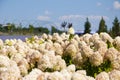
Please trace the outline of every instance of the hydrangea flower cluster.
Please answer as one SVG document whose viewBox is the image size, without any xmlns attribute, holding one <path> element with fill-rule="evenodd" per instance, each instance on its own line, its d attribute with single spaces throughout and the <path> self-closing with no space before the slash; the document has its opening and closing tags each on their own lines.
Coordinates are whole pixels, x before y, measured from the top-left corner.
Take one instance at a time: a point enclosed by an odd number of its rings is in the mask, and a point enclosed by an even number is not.
<svg viewBox="0 0 120 80">
<path fill-rule="evenodd" d="M 4 41 L 0 39 L 0 80 L 120 80 L 120 38 L 119 36 L 114 39 L 110 37 L 108 33 L 103 33 L 97 34 L 99 33 L 91 34 L 85 34 L 81 36 L 76 35 L 75 36 L 74 31 L 72 31 L 74 35 L 70 40 L 69 38 L 70 34 L 62 33 L 64 34 L 53 33 L 55 34 L 51 35 L 44 34 L 39 37 L 38 36 L 34 36 L 30 38 L 26 38 L 25 42 L 19 39 L 7 39 Z"/>
</svg>

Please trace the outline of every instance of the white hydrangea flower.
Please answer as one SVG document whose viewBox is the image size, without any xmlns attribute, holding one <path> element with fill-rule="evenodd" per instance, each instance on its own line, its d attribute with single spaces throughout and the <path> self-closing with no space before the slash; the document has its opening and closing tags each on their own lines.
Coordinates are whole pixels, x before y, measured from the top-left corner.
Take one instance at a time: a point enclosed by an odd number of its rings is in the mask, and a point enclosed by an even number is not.
<svg viewBox="0 0 120 80">
<path fill-rule="evenodd" d="M 98 33 L 93 34 L 90 38 L 90 42 L 94 42 L 98 40 L 102 40 L 101 39 Z"/>
<path fill-rule="evenodd" d="M 25 65 L 20 65 L 18 66 L 20 71 L 20 72 L 22 76 L 24 76 L 28 74 L 28 70 Z"/>
<path fill-rule="evenodd" d="M 67 68 L 66 68 L 69 73 L 74 73 L 76 69 L 74 64 L 69 65 Z"/>
<path fill-rule="evenodd" d="M 17 52 L 22 54 L 24 58 L 26 55 L 24 55 L 28 52 L 30 48 L 27 44 L 27 43 L 19 41 L 19 42 L 14 45 L 15 49 L 16 47 Z"/>
<path fill-rule="evenodd" d="M 71 80 L 71 75 L 73 74 L 69 73 L 66 69 L 62 69 L 64 70 L 61 70 L 61 73 L 66 80 Z"/>
<path fill-rule="evenodd" d="M 119 36 L 115 38 L 113 42 L 114 47 L 118 50 L 120 51 L 120 37 Z"/>
<path fill-rule="evenodd" d="M 81 53 L 83 57 L 89 57 L 94 53 L 92 49 L 88 46 L 81 46 Z"/>
<path fill-rule="evenodd" d="M 107 46 L 106 43 L 101 40 L 98 40 L 94 42 L 96 48 L 99 49 L 100 47 Z"/>
<path fill-rule="evenodd" d="M 67 41 L 66 39 L 65 41 L 61 43 L 62 48 L 65 49 L 69 43 L 68 39 Z"/>
<path fill-rule="evenodd" d="M 100 51 L 99 52 L 103 57 L 104 55 L 107 50 L 107 44 L 104 42 L 100 40 L 96 41 L 94 42 L 96 43 L 94 43 L 96 51 Z"/>
<path fill-rule="evenodd" d="M 47 80 L 47 78 L 45 78 L 45 73 L 43 73 L 39 75 L 36 80 Z"/>
<path fill-rule="evenodd" d="M 109 48 L 105 54 L 105 59 L 107 59 L 111 61 L 115 60 L 117 58 L 118 52 L 114 47 L 110 48 Z"/>
<path fill-rule="evenodd" d="M 120 80 L 120 71 L 118 70 L 112 70 L 109 74 L 109 76 L 110 80 Z"/>
<path fill-rule="evenodd" d="M 75 34 L 74 28 L 72 27 L 70 27 L 68 31 L 69 34 Z"/>
<path fill-rule="evenodd" d="M 73 62 L 77 68 L 78 67 L 81 66 L 83 62 L 83 58 L 81 54 L 82 53 L 78 53 L 74 56 L 76 57 L 73 57 Z"/>
<path fill-rule="evenodd" d="M 3 41 L 4 40 L 0 39 L 0 48 L 4 45 Z"/>
<path fill-rule="evenodd" d="M 19 53 L 17 53 L 11 56 L 11 60 L 13 60 L 18 64 L 23 58 L 23 56 Z"/>
<path fill-rule="evenodd" d="M 63 54 L 64 56 L 68 56 L 69 54 L 70 57 L 74 57 L 76 55 L 77 51 L 77 50 L 74 44 L 69 44 L 71 45 L 68 45 Z"/>
<path fill-rule="evenodd" d="M 77 70 L 76 73 L 83 74 L 81 75 L 86 75 L 86 70 Z"/>
<path fill-rule="evenodd" d="M 82 37 L 83 41 L 85 41 L 89 46 L 90 42 L 90 39 L 92 36 L 93 35 L 86 33 L 88 34 L 84 34 Z"/>
<path fill-rule="evenodd" d="M 69 42 L 72 44 L 74 44 L 78 52 L 79 48 L 79 42 L 77 40 L 73 39 Z"/>
<path fill-rule="evenodd" d="M 74 38 L 78 43 L 80 40 L 80 39 L 79 35 L 75 34 L 74 37 Z"/>
<path fill-rule="evenodd" d="M 5 42 L 6 45 L 11 46 L 15 44 L 15 41 L 14 40 L 6 39 Z"/>
<path fill-rule="evenodd" d="M 45 49 L 50 50 L 54 50 L 53 43 L 46 42 Z"/>
<path fill-rule="evenodd" d="M 83 75 L 79 73 L 75 73 L 77 72 L 73 73 L 72 78 L 71 80 L 87 80 L 85 75 Z"/>
<path fill-rule="evenodd" d="M 120 70 L 120 61 L 119 63 L 117 59 L 111 62 L 111 64 L 112 68 L 118 70 Z"/>
<path fill-rule="evenodd" d="M 81 48 L 81 46 L 87 46 L 86 42 L 84 41 L 80 41 L 79 44 L 79 48 Z"/>
<path fill-rule="evenodd" d="M 17 66 L 16 62 L 13 61 L 8 58 L 8 57 L 0 55 L 0 60 L 1 58 L 0 63 L 0 80 L 19 80 L 21 78 L 20 73 L 20 71 L 18 67 Z"/>
<path fill-rule="evenodd" d="M 33 43 L 32 45 L 32 49 L 34 49 L 38 50 L 39 46 L 39 44 L 37 43 Z"/>
<path fill-rule="evenodd" d="M 8 51 L 6 47 L 7 46 L 3 46 L 0 50 L 0 54 L 3 55 L 8 55 Z"/>
<path fill-rule="evenodd" d="M 51 73 L 48 77 L 47 80 L 66 80 L 61 73 L 56 71 L 56 72 Z"/>
<path fill-rule="evenodd" d="M 45 50 L 46 44 L 47 43 L 42 43 L 44 44 L 40 44 L 38 48 L 38 49 L 40 52 L 44 50 Z"/>
<path fill-rule="evenodd" d="M 9 57 L 10 57 L 15 54 L 17 53 L 17 51 L 15 47 L 14 46 L 10 46 L 7 48 Z"/>
<path fill-rule="evenodd" d="M 62 56 L 55 56 L 55 53 L 53 52 L 51 53 L 47 53 L 44 55 L 42 57 L 39 61 L 38 64 L 38 68 L 42 70 L 43 71 L 47 70 L 45 69 L 59 70 L 60 70 L 66 67 L 66 63 L 65 62 L 61 57 Z"/>
<path fill-rule="evenodd" d="M 32 70 L 29 74 L 22 78 L 24 79 L 21 80 L 37 80 L 40 74 L 41 76 L 42 72 L 42 71 L 36 68 Z"/>
<path fill-rule="evenodd" d="M 62 69 L 66 68 L 66 64 L 65 61 L 60 57 L 62 56 L 57 55 L 56 58 L 56 64 L 54 66 L 55 70 L 62 70 Z"/>
<path fill-rule="evenodd" d="M 55 41 L 60 41 L 58 40 L 62 41 L 62 39 L 59 35 L 58 33 L 54 33 L 52 37 L 52 40 Z"/>
<path fill-rule="evenodd" d="M 104 72 L 102 72 L 98 74 L 95 79 L 98 80 L 110 80 L 109 77 L 108 73 Z"/>
<path fill-rule="evenodd" d="M 42 39 L 46 40 L 48 37 L 48 35 L 44 33 L 43 33 L 41 37 Z"/>
<path fill-rule="evenodd" d="M 38 63 L 38 68 L 42 70 L 43 71 L 47 69 L 48 68 L 53 68 L 51 63 L 50 62 L 49 56 L 45 55 L 44 54 L 42 58 Z"/>
<path fill-rule="evenodd" d="M 56 55 L 62 55 L 63 54 L 63 50 L 62 46 L 58 43 L 55 43 L 53 44 Z"/>
<path fill-rule="evenodd" d="M 90 56 L 90 63 L 95 66 L 99 66 L 102 62 L 103 64 L 103 58 L 99 52 L 95 52 L 94 54 Z"/>
<path fill-rule="evenodd" d="M 86 60 L 86 58 L 91 56 L 93 54 L 93 50 L 89 47 L 91 46 L 89 46 L 83 41 L 82 40 L 79 44 L 79 46 L 82 57 L 84 57 L 84 60 Z"/>
<path fill-rule="evenodd" d="M 95 79 L 94 78 L 90 76 L 86 76 L 86 79 L 89 80 L 97 80 Z"/>
<path fill-rule="evenodd" d="M 48 40 L 52 40 L 52 35 L 48 34 Z"/>
<path fill-rule="evenodd" d="M 9 58 L 7 56 L 1 55 L 0 56 L 0 69 L 1 67 L 5 67 L 9 66 Z"/>
<path fill-rule="evenodd" d="M 31 64 L 35 64 L 34 63 L 39 61 L 40 58 L 41 60 L 42 54 L 37 50 L 33 49 L 29 49 L 28 53 L 26 53 L 26 57 L 27 61 Z"/>
<path fill-rule="evenodd" d="M 63 39 L 61 40 L 68 40 L 69 36 L 68 34 L 64 33 L 63 33 L 59 36 Z"/>
<path fill-rule="evenodd" d="M 100 35 L 101 39 L 105 42 L 109 41 L 111 44 L 113 41 L 113 40 L 111 36 L 107 33 L 105 32 L 101 32 Z"/>
</svg>

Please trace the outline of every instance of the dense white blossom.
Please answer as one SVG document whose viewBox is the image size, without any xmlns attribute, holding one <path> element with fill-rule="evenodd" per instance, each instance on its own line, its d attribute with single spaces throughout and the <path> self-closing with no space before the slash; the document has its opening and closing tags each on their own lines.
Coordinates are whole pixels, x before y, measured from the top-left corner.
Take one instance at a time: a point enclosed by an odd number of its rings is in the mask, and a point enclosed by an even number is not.
<svg viewBox="0 0 120 80">
<path fill-rule="evenodd" d="M 3 47 L 4 44 L 2 39 L 0 39 L 0 48 Z"/>
<path fill-rule="evenodd" d="M 105 59 L 107 59 L 111 61 L 115 60 L 116 59 L 118 54 L 119 54 L 117 50 L 113 47 L 111 48 L 109 48 L 105 54 Z"/>
<path fill-rule="evenodd" d="M 90 34 L 86 34 L 81 37 L 83 41 L 84 41 L 88 44 L 90 44 L 90 38 L 93 36 Z"/>
<path fill-rule="evenodd" d="M 24 79 L 21 80 L 37 80 L 40 74 L 42 74 L 42 71 L 38 69 L 33 69 L 29 74 L 22 78 Z"/>
<path fill-rule="evenodd" d="M 9 66 L 9 58 L 6 56 L 0 55 L 0 67 L 5 67 Z"/>
<path fill-rule="evenodd" d="M 69 44 L 65 50 L 64 54 L 62 55 L 67 56 L 68 56 L 68 55 L 72 57 L 74 57 L 76 55 L 77 51 L 77 50 L 74 44 Z"/>
<path fill-rule="evenodd" d="M 119 36 L 117 37 L 113 40 L 113 44 L 116 49 L 120 51 L 120 37 Z"/>
<path fill-rule="evenodd" d="M 111 44 L 113 41 L 112 37 L 107 33 L 103 32 L 101 33 L 100 34 L 101 39 L 105 42 L 109 41 Z"/>
<path fill-rule="evenodd" d="M 95 51 L 99 51 L 99 52 L 103 57 L 104 55 L 107 50 L 107 44 L 104 42 L 100 40 L 98 40 L 94 42 L 95 48 L 94 47 Z"/>
<path fill-rule="evenodd" d="M 102 72 L 98 74 L 95 79 L 98 80 L 111 80 L 109 78 L 109 74 L 105 72 Z"/>
<path fill-rule="evenodd" d="M 62 39 L 58 33 L 54 33 L 52 37 L 52 40 L 55 42 L 61 42 L 62 40 Z"/>
<path fill-rule="evenodd" d="M 90 60 L 90 62 L 95 66 L 99 66 L 102 62 L 103 64 L 103 58 L 99 52 L 95 52 L 95 53 L 91 55 Z"/>
<path fill-rule="evenodd" d="M 90 38 L 90 42 L 94 42 L 93 43 L 98 40 L 102 40 L 101 39 L 98 33 L 93 34 Z"/>
<path fill-rule="evenodd" d="M 47 80 L 66 80 L 60 72 L 57 71 L 52 73 L 48 76 Z"/>
<path fill-rule="evenodd" d="M 56 70 L 60 70 L 65 68 L 66 66 L 66 64 L 64 60 L 62 60 L 61 56 L 55 56 L 55 53 L 53 52 L 51 53 L 47 53 L 44 55 L 42 57 L 39 61 L 38 64 L 38 68 L 42 70 L 43 71 L 48 70 L 46 69 Z"/>
<path fill-rule="evenodd" d="M 18 80 L 22 77 L 20 75 L 20 71 L 18 67 L 17 66 L 16 62 L 9 59 L 8 57 L 0 55 L 0 80 Z"/>
<path fill-rule="evenodd" d="M 78 67 L 81 66 L 83 62 L 83 58 L 81 54 L 82 53 L 78 53 L 74 56 L 76 57 L 73 57 L 73 62 L 77 68 Z"/>
<path fill-rule="evenodd" d="M 42 39 L 46 40 L 48 37 L 48 35 L 44 33 L 41 37 Z"/>
<path fill-rule="evenodd" d="M 69 36 L 72 35 L 73 37 L 74 32 L 72 29 L 70 33 L 69 31 L 69 34 L 63 33 L 61 34 L 55 33 L 52 35 L 48 34 L 44 34 L 39 37 L 40 36 L 33 36 L 30 38 L 26 38 L 26 42 L 19 39 L 7 39 L 4 41 L 0 39 L 0 80 L 120 80 L 120 38 L 119 36 L 114 39 L 111 38 L 108 34 L 103 32 L 99 34 L 98 33 L 92 34 L 84 34 L 83 36 L 79 36 L 75 34 L 73 38 L 69 40 Z M 87 68 L 89 69 L 89 66 L 91 66 L 90 68 L 95 67 L 99 69 L 98 73 L 94 73 L 95 78 L 90 76 L 88 76 L 88 70 L 82 70 L 82 69 Z M 106 64 L 110 66 L 110 68 L 106 69 Z M 110 62 L 109 64 L 105 63 L 108 59 Z M 105 68 L 105 71 L 100 70 L 102 66 L 102 69 Z M 67 56 L 68 58 L 68 63 L 66 60 Z"/>
<path fill-rule="evenodd" d="M 66 68 L 68 72 L 73 73 L 74 73 L 76 69 L 74 64 L 69 65 L 67 68 Z"/>
<path fill-rule="evenodd" d="M 62 55 L 63 54 L 63 50 L 62 46 L 58 43 L 54 43 L 53 45 L 56 55 Z"/>
<path fill-rule="evenodd" d="M 85 76 L 86 75 L 83 75 L 79 73 L 75 73 L 72 75 L 72 79 L 70 80 L 87 80 Z"/>
<path fill-rule="evenodd" d="M 66 80 L 71 80 L 71 75 L 73 74 L 69 73 L 70 72 L 66 69 L 62 69 L 64 70 L 61 70 L 61 73 Z"/>
<path fill-rule="evenodd" d="M 120 80 L 120 71 L 118 70 L 112 70 L 109 74 L 109 76 L 110 80 Z"/>
</svg>

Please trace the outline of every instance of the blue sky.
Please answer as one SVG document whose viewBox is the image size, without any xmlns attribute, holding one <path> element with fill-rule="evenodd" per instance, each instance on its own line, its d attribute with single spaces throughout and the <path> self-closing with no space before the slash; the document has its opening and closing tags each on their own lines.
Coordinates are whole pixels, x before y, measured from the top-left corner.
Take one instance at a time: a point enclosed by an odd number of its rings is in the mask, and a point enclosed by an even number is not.
<svg viewBox="0 0 120 80">
<path fill-rule="evenodd" d="M 25 26 L 29 24 L 32 24 L 36 26 L 42 26 L 49 27 L 50 29 L 50 25 L 55 25 L 60 29 L 61 29 L 60 25 L 63 21 L 72 22 L 74 27 L 76 31 L 79 30 L 84 30 L 84 24 L 86 20 L 86 17 L 88 17 L 90 22 L 91 22 L 91 27 L 92 31 L 96 31 L 98 29 L 99 23 L 100 20 L 102 15 L 106 22 L 106 26 L 107 24 L 108 28 L 110 28 L 112 27 L 112 23 L 115 17 L 119 17 L 118 18 L 120 22 L 120 0 L 0 0 L 0 23 L 4 24 L 8 22 L 15 23 L 16 25 L 20 23 L 21 23 Z"/>
</svg>

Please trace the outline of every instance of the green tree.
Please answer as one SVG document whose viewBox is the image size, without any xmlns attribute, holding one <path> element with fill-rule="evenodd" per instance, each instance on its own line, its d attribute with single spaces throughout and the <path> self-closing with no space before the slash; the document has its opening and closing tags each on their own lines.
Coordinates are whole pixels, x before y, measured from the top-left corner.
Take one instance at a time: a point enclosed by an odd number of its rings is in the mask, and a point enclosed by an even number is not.
<svg viewBox="0 0 120 80">
<path fill-rule="evenodd" d="M 119 21 L 117 17 L 115 17 L 112 28 L 112 35 L 111 36 L 113 37 L 120 36 L 120 25 Z"/>
<path fill-rule="evenodd" d="M 1 33 L 3 30 L 3 26 L 4 25 L 0 24 L 0 29 Z"/>
<path fill-rule="evenodd" d="M 33 33 L 34 29 L 34 26 L 30 24 L 29 27 L 29 32 L 32 33 Z"/>
<path fill-rule="evenodd" d="M 12 31 L 13 33 L 16 28 L 15 24 L 13 22 L 11 25 L 11 33 Z"/>
<path fill-rule="evenodd" d="M 62 28 L 64 28 L 64 32 L 66 32 L 65 29 L 67 24 L 68 23 L 64 21 L 64 22 L 61 23 Z"/>
<path fill-rule="evenodd" d="M 87 17 L 86 20 L 84 27 L 85 28 L 84 31 L 84 35 L 86 33 L 90 33 L 91 31 L 90 27 L 91 29 L 91 25 Z"/>
<path fill-rule="evenodd" d="M 43 33 L 49 34 L 50 30 L 49 32 L 48 28 L 40 27 L 38 28 L 40 33 L 42 34 Z"/>
<path fill-rule="evenodd" d="M 101 20 L 100 19 L 99 28 L 97 32 L 99 33 L 102 32 L 107 32 L 107 25 L 105 23 L 105 19 L 104 21 L 103 16 Z"/>
<path fill-rule="evenodd" d="M 51 34 L 56 33 L 62 34 L 61 33 L 63 32 L 61 31 L 56 28 L 54 27 L 56 26 L 51 26 Z"/>
<path fill-rule="evenodd" d="M 11 33 L 11 31 L 12 33 L 15 28 L 15 24 L 13 23 L 7 23 L 4 27 L 3 29 L 7 32 Z"/>
<path fill-rule="evenodd" d="M 20 30 L 21 32 L 22 28 L 22 24 L 20 23 L 17 28 L 17 30 Z"/>
</svg>

